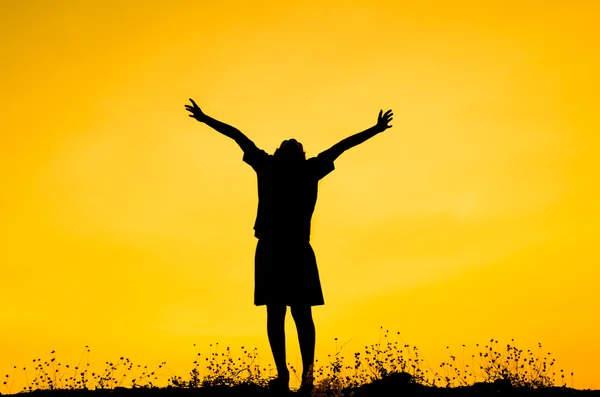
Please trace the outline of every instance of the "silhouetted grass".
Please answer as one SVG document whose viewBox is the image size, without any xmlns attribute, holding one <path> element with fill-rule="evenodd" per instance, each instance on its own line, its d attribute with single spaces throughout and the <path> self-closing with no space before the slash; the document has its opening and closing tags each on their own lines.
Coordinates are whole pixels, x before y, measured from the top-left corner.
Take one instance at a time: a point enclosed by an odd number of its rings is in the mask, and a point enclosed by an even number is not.
<svg viewBox="0 0 600 397">
<path fill-rule="evenodd" d="M 423 395 L 515 395 L 542 394 L 547 395 L 593 393 L 600 396 L 600 391 L 584 391 L 572 389 L 574 373 L 570 373 L 571 388 L 567 388 L 567 378 L 563 370 L 555 370 L 555 362 L 550 353 L 543 353 L 541 344 L 534 350 L 519 349 L 511 343 L 504 345 L 493 339 L 487 344 L 475 346 L 480 350 L 466 359 L 464 352 L 461 359 L 452 354 L 434 370 L 419 354 L 417 347 L 391 340 L 388 331 L 382 331 L 380 339 L 377 343 L 365 347 L 363 352 L 354 352 L 354 363 L 344 365 L 343 344 L 334 355 L 329 355 L 325 366 L 315 361 L 315 397 Z M 86 393 L 108 393 L 112 395 L 126 393 L 166 393 L 170 395 L 190 393 L 205 396 L 268 396 L 267 382 L 272 378 L 270 365 L 262 368 L 257 364 L 258 350 L 241 347 L 238 355 L 234 355 L 228 346 L 220 352 L 216 343 L 207 358 L 197 353 L 188 377 L 176 376 L 163 361 L 154 369 L 135 364 L 123 356 L 117 362 L 106 362 L 104 370 L 90 373 L 89 355 L 91 351 L 87 346 L 76 366 L 64 365 L 56 361 L 55 351 L 51 351 L 49 360 L 33 359 L 32 368 L 22 368 L 26 384 L 19 393 L 69 394 Z M 11 393 L 18 368 L 14 366 L 12 375 L 7 374 L 3 383 L 4 393 Z M 161 378 L 166 378 L 167 386 L 161 388 L 157 386 Z M 298 370 L 290 365 L 291 373 L 298 377 Z"/>
</svg>

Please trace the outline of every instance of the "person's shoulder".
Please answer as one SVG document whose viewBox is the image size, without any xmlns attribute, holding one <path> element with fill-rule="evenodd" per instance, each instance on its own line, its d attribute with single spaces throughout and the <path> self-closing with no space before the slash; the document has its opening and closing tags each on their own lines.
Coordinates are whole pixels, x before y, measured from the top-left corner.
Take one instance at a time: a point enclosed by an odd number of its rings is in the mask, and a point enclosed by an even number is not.
<svg viewBox="0 0 600 397">
<path fill-rule="evenodd" d="M 334 161 L 334 158 L 333 153 L 329 150 L 325 150 L 317 155 L 310 158 L 306 160 L 308 165 L 321 165 L 324 163 L 329 163 Z"/>
<path fill-rule="evenodd" d="M 309 169 L 313 168 L 317 166 L 318 166 L 319 160 L 319 158 L 315 156 L 312 157 L 307 159 L 306 159 L 304 163 L 306 168 Z"/>
<path fill-rule="evenodd" d="M 273 155 L 269 154 L 252 143 L 252 145 L 250 145 L 244 149 L 243 161 L 247 163 L 253 167 L 257 171 L 262 168 L 263 168 L 272 162 Z"/>
</svg>

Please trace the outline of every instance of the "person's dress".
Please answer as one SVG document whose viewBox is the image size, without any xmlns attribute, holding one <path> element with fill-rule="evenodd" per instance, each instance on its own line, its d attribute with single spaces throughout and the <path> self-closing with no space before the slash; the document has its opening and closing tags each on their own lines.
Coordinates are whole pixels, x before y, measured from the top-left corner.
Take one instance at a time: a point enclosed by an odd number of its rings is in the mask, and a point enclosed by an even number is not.
<svg viewBox="0 0 600 397">
<path fill-rule="evenodd" d="M 315 255 L 310 243 L 310 223 L 317 199 L 318 181 L 334 169 L 332 156 L 326 151 L 315 157 L 305 160 L 300 164 L 292 168 L 279 167 L 273 156 L 252 145 L 245 149 L 243 160 L 257 172 L 259 202 L 254 230 L 258 240 L 255 257 L 255 276 L 254 305 L 281 304 L 290 306 L 297 305 L 324 305 L 324 300 Z"/>
</svg>

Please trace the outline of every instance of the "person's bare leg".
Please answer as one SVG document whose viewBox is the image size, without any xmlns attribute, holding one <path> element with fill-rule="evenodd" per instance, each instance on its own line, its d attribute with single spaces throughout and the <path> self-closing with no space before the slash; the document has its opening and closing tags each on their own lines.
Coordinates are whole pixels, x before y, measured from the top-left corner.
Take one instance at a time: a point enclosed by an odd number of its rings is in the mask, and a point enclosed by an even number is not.
<svg viewBox="0 0 600 397">
<path fill-rule="evenodd" d="M 312 384 L 313 380 L 313 368 L 315 351 L 316 333 L 314 323 L 312 316 L 311 306 L 291 306 L 291 312 L 297 328 L 303 366 L 301 383 L 307 383 Z"/>
<path fill-rule="evenodd" d="M 285 338 L 285 317 L 287 309 L 286 305 L 267 305 L 267 329 L 268 337 L 274 359 L 278 374 L 278 377 L 289 377 L 289 372 L 286 361 Z"/>
</svg>

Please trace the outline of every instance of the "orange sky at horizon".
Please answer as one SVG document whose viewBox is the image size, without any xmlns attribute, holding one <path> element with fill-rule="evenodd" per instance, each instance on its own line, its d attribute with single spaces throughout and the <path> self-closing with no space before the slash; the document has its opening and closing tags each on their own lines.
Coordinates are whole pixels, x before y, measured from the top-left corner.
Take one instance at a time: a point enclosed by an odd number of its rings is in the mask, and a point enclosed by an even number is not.
<svg viewBox="0 0 600 397">
<path fill-rule="evenodd" d="M 599 307 L 598 189 L 600 61 L 596 23 L 600 2 L 543 2 L 339 1 L 292 4 L 261 0 L 251 8 L 243 2 L 154 2 L 36 2 L 0 4 L 1 96 L 0 192 L 1 259 L 0 376 L 54 350 L 67 361 L 76 361 L 87 344 L 98 363 L 124 356 L 148 366 L 167 360 L 179 376 L 189 373 L 194 356 L 193 344 L 207 352 L 209 344 L 258 347 L 264 364 L 272 363 L 265 327 L 266 311 L 252 305 L 256 177 L 234 142 L 188 117 L 184 106 L 191 96 L 208 115 L 237 127 L 270 154 L 284 138 L 297 137 L 310 157 L 376 122 L 379 110 L 394 109 L 393 128 L 340 156 L 332 173 L 320 182 L 311 238 L 318 264 L 326 305 L 313 309 L 317 332 L 317 358 L 322 361 L 346 340 L 346 357 L 379 339 L 380 327 L 398 332 L 433 365 L 448 359 L 447 345 L 457 353 L 462 345 L 485 344 L 492 338 L 534 349 L 539 341 L 567 373 L 574 372 L 574 387 L 600 389 L 596 359 L 600 354 L 600 322 L 592 315 Z M 286 324 L 289 361 L 299 368 L 299 348 L 290 317 Z"/>
</svg>

